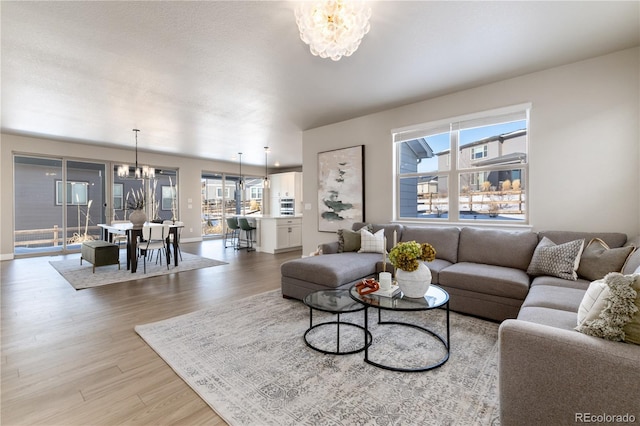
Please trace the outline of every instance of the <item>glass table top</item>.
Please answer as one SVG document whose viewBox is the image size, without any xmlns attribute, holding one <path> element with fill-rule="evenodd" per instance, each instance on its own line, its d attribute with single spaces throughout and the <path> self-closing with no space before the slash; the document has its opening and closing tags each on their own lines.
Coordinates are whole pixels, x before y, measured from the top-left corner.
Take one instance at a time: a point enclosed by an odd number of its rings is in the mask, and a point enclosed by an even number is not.
<svg viewBox="0 0 640 426">
<path fill-rule="evenodd" d="M 424 297 L 420 298 L 409 298 L 400 293 L 392 297 L 379 296 L 374 294 L 360 295 L 354 286 L 348 291 L 352 299 L 368 306 L 382 309 L 404 311 L 416 311 L 433 309 L 445 305 L 449 299 L 448 293 L 443 289 L 436 285 L 431 284 L 428 290 Z"/>
<path fill-rule="evenodd" d="M 348 290 L 344 289 L 337 289 L 333 290 L 323 290 L 314 292 L 306 296 L 303 301 L 305 305 L 317 310 L 333 313 L 339 313 L 354 312 L 362 310 L 366 307 L 365 306 L 351 297 Z"/>
</svg>

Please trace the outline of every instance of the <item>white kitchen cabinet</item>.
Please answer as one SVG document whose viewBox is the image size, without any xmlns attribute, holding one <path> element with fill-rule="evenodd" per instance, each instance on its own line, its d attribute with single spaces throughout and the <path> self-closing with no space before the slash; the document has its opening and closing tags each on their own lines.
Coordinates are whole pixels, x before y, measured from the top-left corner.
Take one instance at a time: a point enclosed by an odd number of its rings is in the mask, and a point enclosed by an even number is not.
<svg viewBox="0 0 640 426">
<path fill-rule="evenodd" d="M 302 245 L 302 237 L 301 233 L 302 219 L 299 217 L 275 217 L 267 218 L 263 217 L 261 220 L 261 227 L 260 250 L 269 253 L 276 253 L 300 249 Z"/>
<path fill-rule="evenodd" d="M 302 172 L 287 172 L 270 175 L 271 184 L 270 193 L 271 197 L 276 199 L 283 198 L 294 198 L 297 204 L 302 201 Z"/>
</svg>

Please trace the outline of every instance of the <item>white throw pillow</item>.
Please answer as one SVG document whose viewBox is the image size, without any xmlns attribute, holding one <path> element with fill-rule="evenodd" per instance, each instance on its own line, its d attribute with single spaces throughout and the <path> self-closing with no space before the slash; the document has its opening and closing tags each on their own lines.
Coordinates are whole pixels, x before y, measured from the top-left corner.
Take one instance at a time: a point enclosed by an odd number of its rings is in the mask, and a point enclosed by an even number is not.
<svg viewBox="0 0 640 426">
<path fill-rule="evenodd" d="M 374 234 L 363 228 L 360 230 L 361 236 L 361 247 L 358 253 L 384 253 L 384 229 L 381 229 Z"/>
<path fill-rule="evenodd" d="M 609 288 L 603 278 L 592 282 L 589 286 L 583 298 L 578 310 L 577 319 L 577 325 L 580 326 L 585 322 L 594 320 L 599 316 L 601 311 L 605 308 L 606 304 L 605 298 L 609 295 Z"/>
<path fill-rule="evenodd" d="M 607 287 L 607 291 L 602 291 L 593 305 L 582 323 L 578 325 L 575 329 L 580 332 L 591 336 L 603 338 L 609 340 L 617 341 L 626 340 L 624 327 L 630 323 L 638 309 L 635 303 L 637 291 L 633 288 L 637 275 L 623 275 L 619 273 L 613 272 L 606 275 L 603 280 Z M 603 299 L 603 309 L 598 308 L 600 299 Z"/>
</svg>

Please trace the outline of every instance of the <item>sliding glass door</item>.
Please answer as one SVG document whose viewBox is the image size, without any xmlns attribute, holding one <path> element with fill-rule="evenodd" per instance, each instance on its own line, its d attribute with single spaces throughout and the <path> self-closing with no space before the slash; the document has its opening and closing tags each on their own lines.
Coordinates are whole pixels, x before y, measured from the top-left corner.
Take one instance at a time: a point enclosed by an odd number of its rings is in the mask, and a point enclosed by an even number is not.
<svg viewBox="0 0 640 426">
<path fill-rule="evenodd" d="M 100 238 L 100 232 L 97 224 L 105 222 L 105 164 L 71 160 L 15 155 L 14 161 L 14 254 L 23 255 L 57 252 L 79 251 L 82 241 Z"/>
</svg>

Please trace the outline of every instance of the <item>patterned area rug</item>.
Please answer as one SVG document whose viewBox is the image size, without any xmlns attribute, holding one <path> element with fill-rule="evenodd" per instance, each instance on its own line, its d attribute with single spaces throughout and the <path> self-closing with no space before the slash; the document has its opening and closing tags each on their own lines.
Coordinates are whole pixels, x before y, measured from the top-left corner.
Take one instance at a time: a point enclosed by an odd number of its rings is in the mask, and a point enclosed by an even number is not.
<svg viewBox="0 0 640 426">
<path fill-rule="evenodd" d="M 162 266 L 147 258 L 146 275 L 143 271 L 143 262 L 142 257 L 139 261 L 136 273 L 132 274 L 126 267 L 126 250 L 120 250 L 120 269 L 115 265 L 100 266 L 95 269 L 95 273 L 92 273 L 93 266 L 84 260 L 80 266 L 80 258 L 70 260 L 54 261 L 48 262 L 77 290 L 154 276 L 176 273 L 189 270 L 204 268 L 226 264 L 226 262 L 210 259 L 183 252 L 177 268 L 172 264 L 168 270 L 164 258 Z"/>
<path fill-rule="evenodd" d="M 309 324 L 309 309 L 300 302 L 282 298 L 279 290 L 255 296 L 236 303 L 219 306 L 135 328 L 136 332 L 230 425 L 297 425 L 301 424 L 350 425 L 499 425 L 497 390 L 497 324 L 451 312 L 451 358 L 441 367 L 424 373 L 397 373 L 377 368 L 364 362 L 362 353 L 339 356 L 322 354 L 307 347 L 302 337 Z M 391 364 L 423 363 L 442 356 L 442 346 L 422 332 L 404 327 L 377 325 L 377 314 L 370 310 L 369 318 L 374 339 L 369 358 Z M 403 319 L 427 323 L 433 329 L 444 332 L 445 311 L 402 313 Z M 315 345 L 334 348 L 336 332 L 335 326 L 317 327 L 309 338 Z M 354 345 L 361 344 L 363 332 L 353 327 L 341 327 L 341 349 L 347 349 L 351 340 Z M 341 320 L 361 323 L 363 312 L 341 315 Z M 314 310 L 314 324 L 336 318 Z"/>
</svg>

